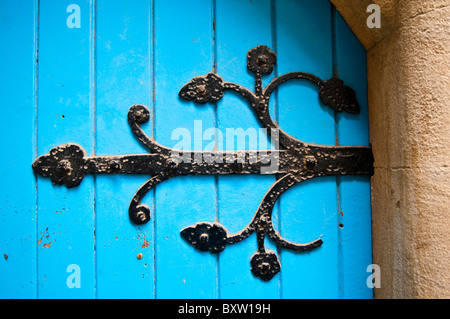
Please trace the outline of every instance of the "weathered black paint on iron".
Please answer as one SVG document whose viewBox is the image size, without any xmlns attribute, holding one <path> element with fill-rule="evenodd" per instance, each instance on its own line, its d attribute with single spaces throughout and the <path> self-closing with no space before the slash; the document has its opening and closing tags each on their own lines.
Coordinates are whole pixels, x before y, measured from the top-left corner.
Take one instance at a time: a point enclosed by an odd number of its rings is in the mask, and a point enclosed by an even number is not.
<svg viewBox="0 0 450 319">
<path fill-rule="evenodd" d="M 134 136 L 150 150 L 148 154 L 113 156 L 86 156 L 84 149 L 77 144 L 66 144 L 55 147 L 47 154 L 39 157 L 32 165 L 35 172 L 45 177 L 50 177 L 54 184 L 65 185 L 69 188 L 78 186 L 86 174 L 139 174 L 152 176 L 134 195 L 129 206 L 129 217 L 134 224 L 146 224 L 150 219 L 150 208 L 141 202 L 145 195 L 158 184 L 170 178 L 185 175 L 217 175 L 272 174 L 280 176 L 263 198 L 258 209 L 249 225 L 239 233 L 230 235 L 222 225 L 202 222 L 181 230 L 182 237 L 199 250 L 218 254 L 225 249 L 227 244 L 233 244 L 241 241 L 256 232 L 258 250 L 251 260 L 251 270 L 255 276 L 267 281 L 279 272 L 281 266 L 274 252 L 266 252 L 264 244 L 266 235 L 270 238 L 281 248 L 302 252 L 309 251 L 322 245 L 321 238 L 306 244 L 292 243 L 284 239 L 274 228 L 272 222 L 272 211 L 275 203 L 282 193 L 291 187 L 303 181 L 317 177 L 351 175 L 373 175 L 373 157 L 371 148 L 363 146 L 327 146 L 304 143 L 282 131 L 270 116 L 268 106 L 271 95 L 278 86 L 290 80 L 306 80 L 318 86 L 320 100 L 337 112 L 359 113 L 360 108 L 353 90 L 343 84 L 342 80 L 335 78 L 324 81 L 309 73 L 295 72 L 282 75 L 273 80 L 266 88 L 262 88 L 262 76 L 271 73 L 276 62 L 276 54 L 265 46 L 259 46 L 250 50 L 247 55 L 247 69 L 255 74 L 255 93 L 235 83 L 225 82 L 219 75 L 212 73 L 196 77 L 183 86 L 179 93 L 180 98 L 202 104 L 216 102 L 222 98 L 226 90 L 235 91 L 248 101 L 255 114 L 273 141 L 277 142 L 279 149 L 266 151 L 239 151 L 213 152 L 201 151 L 183 152 L 160 145 L 145 134 L 140 125 L 149 121 L 150 115 L 148 108 L 142 105 L 133 105 L 128 112 L 128 121 Z"/>
</svg>

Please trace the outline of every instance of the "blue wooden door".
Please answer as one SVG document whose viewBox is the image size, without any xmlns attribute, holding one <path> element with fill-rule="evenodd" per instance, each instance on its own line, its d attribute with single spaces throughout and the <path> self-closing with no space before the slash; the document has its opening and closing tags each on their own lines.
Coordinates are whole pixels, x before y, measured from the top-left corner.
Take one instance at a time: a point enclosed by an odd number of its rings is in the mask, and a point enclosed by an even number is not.
<svg viewBox="0 0 450 319">
<path fill-rule="evenodd" d="M 282 269 L 269 281 L 259 280 L 250 270 L 250 259 L 257 249 L 255 236 L 229 247 L 219 255 L 197 251 L 179 235 L 181 230 L 200 221 L 221 223 L 231 233 L 237 233 L 250 222 L 262 199 L 277 178 L 273 175 L 223 176 L 183 176 L 167 180 L 148 193 L 143 201 L 151 209 L 151 221 L 144 225 L 134 225 L 128 218 L 129 201 L 149 176 L 89 175 L 75 188 L 53 185 L 50 179 L 35 175 L 31 167 L 34 160 L 56 146 L 70 142 L 82 145 L 88 155 L 122 155 L 148 152 L 131 133 L 127 119 L 128 108 L 136 104 L 147 105 L 151 118 L 142 128 L 161 145 L 174 148 L 181 139 L 175 132 L 190 132 L 192 150 L 227 149 L 228 140 L 213 141 L 218 131 L 225 133 L 227 129 L 258 130 L 261 126 L 245 101 L 238 95 L 229 92 L 217 103 L 198 105 L 179 99 L 179 91 L 191 78 L 211 72 L 253 90 L 255 78 L 247 69 L 246 53 L 257 45 L 265 45 L 278 54 L 274 72 L 262 78 L 264 87 L 280 74 L 297 71 L 308 72 L 325 80 L 337 76 L 354 89 L 361 108 L 360 114 L 336 113 L 319 101 L 317 89 L 299 81 L 283 84 L 272 95 L 269 105 L 271 117 L 285 131 L 304 142 L 325 145 L 369 145 L 365 51 L 329 0 L 129 0 L 13 0 L 0 2 L 1 126 L 2 146 L 0 204 L 0 297 L 5 298 L 372 298 L 372 291 L 366 283 L 371 256 L 370 178 L 366 176 L 322 177 L 299 183 L 284 193 L 273 208 L 273 225 L 286 240 L 303 244 L 321 238 L 323 245 L 309 252 L 299 253 L 281 249 L 269 241 L 266 247 L 276 253 Z M 259 135 L 257 148 L 268 148 L 267 139 Z M 249 150 L 248 144 L 230 146 L 235 150 Z"/>
</svg>

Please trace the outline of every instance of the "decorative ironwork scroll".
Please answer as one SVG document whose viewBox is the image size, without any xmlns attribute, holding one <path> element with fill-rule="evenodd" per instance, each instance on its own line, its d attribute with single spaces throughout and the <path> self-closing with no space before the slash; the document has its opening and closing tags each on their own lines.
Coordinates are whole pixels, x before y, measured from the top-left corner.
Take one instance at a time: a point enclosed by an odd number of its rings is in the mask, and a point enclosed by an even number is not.
<svg viewBox="0 0 450 319">
<path fill-rule="evenodd" d="M 218 223 L 201 222 L 181 230 L 181 236 L 198 250 L 219 253 L 229 245 L 237 243 L 256 233 L 258 249 L 251 259 L 251 272 L 263 280 L 268 281 L 280 271 L 281 265 L 275 253 L 271 251 L 266 251 L 264 243 L 266 236 L 273 240 L 279 247 L 299 252 L 309 251 L 322 245 L 321 238 L 309 243 L 300 244 L 287 241 L 274 228 L 272 221 L 272 211 L 276 201 L 283 192 L 295 185 L 309 179 L 325 176 L 358 175 L 373 175 L 373 157 L 371 148 L 363 146 L 329 146 L 309 144 L 296 139 L 280 129 L 272 119 L 269 112 L 269 99 L 277 87 L 283 83 L 296 79 L 309 81 L 317 86 L 319 97 L 323 103 L 337 112 L 360 113 L 360 108 L 353 90 L 343 84 L 342 80 L 335 78 L 324 81 L 311 74 L 300 72 L 289 73 L 279 76 L 263 89 L 262 76 L 272 73 L 278 56 L 267 47 L 262 45 L 250 50 L 247 55 L 247 69 L 255 74 L 255 88 L 254 92 L 237 84 L 224 81 L 219 75 L 212 73 L 196 77 L 183 86 L 179 93 L 180 98 L 202 104 L 218 102 L 223 97 L 225 91 L 235 91 L 247 101 L 272 140 L 276 140 L 279 149 L 262 151 L 230 151 L 218 152 L 174 150 L 159 144 L 144 133 L 140 125 L 149 121 L 150 115 L 149 110 L 144 105 L 133 105 L 128 112 L 128 122 L 135 137 L 148 148 L 149 153 L 145 154 L 114 156 L 87 156 L 82 147 L 75 144 L 66 144 L 55 147 L 47 154 L 36 159 L 32 166 L 37 174 L 50 178 L 53 183 L 71 188 L 79 185 L 86 174 L 140 174 L 152 176 L 134 195 L 129 206 L 129 219 L 136 224 L 146 224 L 150 219 L 150 208 L 141 202 L 146 194 L 155 186 L 172 177 L 187 175 L 221 175 L 272 174 L 279 177 L 263 198 L 253 218 L 245 229 L 235 234 L 229 234 L 225 228 Z"/>
</svg>

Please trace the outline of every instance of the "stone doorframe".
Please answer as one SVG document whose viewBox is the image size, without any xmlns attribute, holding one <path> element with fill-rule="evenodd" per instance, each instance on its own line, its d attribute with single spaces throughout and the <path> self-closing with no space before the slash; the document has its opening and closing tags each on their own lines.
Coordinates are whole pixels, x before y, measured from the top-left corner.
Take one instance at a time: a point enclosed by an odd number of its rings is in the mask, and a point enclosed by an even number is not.
<svg viewBox="0 0 450 319">
<path fill-rule="evenodd" d="M 370 138 L 375 158 L 375 173 L 372 179 L 372 205 L 373 257 L 374 263 L 380 266 L 381 274 L 380 288 L 375 289 L 375 298 L 450 298 L 450 150 L 450 32 L 450 9 L 448 0 L 331 0 L 366 49 L 368 62 L 368 85 Z M 381 28 L 370 29 L 367 25 L 367 19 L 371 13 L 366 10 L 370 4 L 377 4 L 381 10 Z"/>
</svg>

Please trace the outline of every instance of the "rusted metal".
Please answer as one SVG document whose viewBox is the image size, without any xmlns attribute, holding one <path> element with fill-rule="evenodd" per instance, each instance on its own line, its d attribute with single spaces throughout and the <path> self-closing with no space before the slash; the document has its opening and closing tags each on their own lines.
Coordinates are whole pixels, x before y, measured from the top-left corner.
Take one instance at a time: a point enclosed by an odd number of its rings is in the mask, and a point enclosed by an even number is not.
<svg viewBox="0 0 450 319">
<path fill-rule="evenodd" d="M 222 175 L 273 174 L 279 177 L 263 198 L 251 222 L 239 233 L 230 235 L 221 224 L 202 222 L 181 230 L 181 236 L 198 250 L 219 253 L 230 244 L 238 243 L 256 232 L 258 250 L 251 260 L 251 270 L 255 276 L 267 281 L 279 272 L 281 266 L 275 253 L 265 251 L 264 242 L 267 235 L 281 248 L 302 252 L 317 248 L 323 243 L 320 238 L 310 243 L 299 244 L 286 241 L 274 228 L 272 222 L 272 210 L 279 196 L 292 186 L 309 179 L 326 176 L 359 175 L 373 175 L 373 157 L 371 147 L 361 146 L 330 146 L 309 144 L 294 138 L 281 130 L 271 117 L 268 108 L 270 96 L 280 84 L 293 80 L 306 80 L 316 85 L 319 90 L 319 96 L 323 103 L 337 112 L 359 113 L 360 108 L 353 90 L 343 84 L 342 80 L 335 78 L 324 81 L 309 73 L 295 72 L 282 75 L 273 80 L 266 88 L 262 88 L 262 76 L 272 73 L 276 60 L 276 54 L 265 46 L 259 46 L 250 50 L 247 55 L 247 69 L 255 74 L 255 88 L 254 92 L 237 84 L 224 81 L 218 74 L 211 73 L 193 78 L 179 92 L 180 98 L 201 104 L 218 102 L 223 97 L 225 91 L 235 91 L 246 99 L 260 122 L 279 149 L 266 151 L 232 151 L 218 152 L 196 151 L 179 151 L 161 145 L 148 137 L 140 126 L 150 120 L 150 114 L 148 108 L 142 105 L 133 105 L 128 112 L 128 122 L 133 134 L 150 152 L 146 154 L 111 156 L 87 156 L 82 147 L 75 144 L 64 144 L 51 149 L 49 153 L 36 159 L 32 166 L 37 174 L 50 178 L 53 183 L 71 188 L 79 185 L 86 174 L 138 174 L 152 176 L 134 195 L 129 206 L 129 217 L 132 222 L 139 225 L 147 223 L 150 219 L 150 210 L 148 206 L 141 203 L 145 195 L 158 184 L 170 178 L 186 175 Z"/>
</svg>

